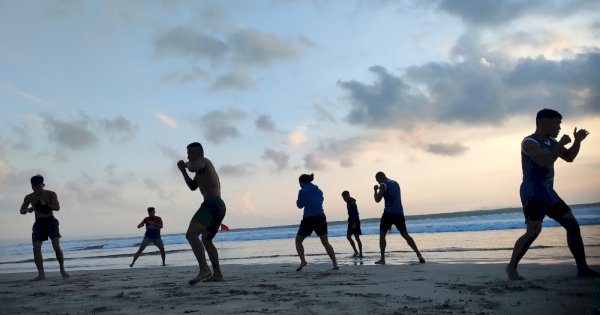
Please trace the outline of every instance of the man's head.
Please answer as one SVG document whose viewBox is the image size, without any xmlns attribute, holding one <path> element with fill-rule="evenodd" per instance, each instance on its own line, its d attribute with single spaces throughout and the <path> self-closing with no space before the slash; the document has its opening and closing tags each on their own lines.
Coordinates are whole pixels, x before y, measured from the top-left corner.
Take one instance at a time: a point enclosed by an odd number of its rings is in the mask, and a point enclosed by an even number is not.
<svg viewBox="0 0 600 315">
<path fill-rule="evenodd" d="M 344 201 L 348 202 L 350 198 L 350 194 L 349 191 L 343 191 L 341 195 L 344 200 Z"/>
<path fill-rule="evenodd" d="M 147 210 L 149 216 L 154 216 L 155 214 L 155 208 L 153 207 L 148 207 Z"/>
<path fill-rule="evenodd" d="M 562 115 L 558 112 L 554 110 L 550 109 L 542 109 L 537 113 L 536 118 L 536 132 L 542 133 L 545 136 L 556 138 L 561 130 L 560 126 L 562 119 Z"/>
<path fill-rule="evenodd" d="M 310 183 L 314 180 L 314 174 L 311 173 L 310 175 L 308 174 L 303 174 L 300 176 L 299 177 L 299 183 L 301 187 L 305 187 L 303 186 Z"/>
<path fill-rule="evenodd" d="M 192 142 L 187 147 L 188 158 L 189 162 L 185 164 L 189 171 L 196 172 L 202 170 L 206 166 L 206 162 L 204 160 L 204 153 L 203 148 L 201 144 L 197 142 Z"/>
<path fill-rule="evenodd" d="M 382 172 L 380 171 L 376 173 L 375 178 L 378 183 L 381 183 L 387 179 L 386 175 Z"/>
<path fill-rule="evenodd" d="M 36 192 L 42 191 L 45 185 L 43 176 L 39 174 L 32 176 L 30 180 L 30 181 L 32 189 Z"/>
</svg>

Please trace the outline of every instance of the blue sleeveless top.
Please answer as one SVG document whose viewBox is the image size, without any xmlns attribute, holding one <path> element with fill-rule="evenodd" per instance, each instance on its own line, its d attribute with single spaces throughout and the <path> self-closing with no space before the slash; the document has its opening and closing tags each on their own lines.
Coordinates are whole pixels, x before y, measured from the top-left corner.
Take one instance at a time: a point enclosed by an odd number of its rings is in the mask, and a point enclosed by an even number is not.
<svg viewBox="0 0 600 315">
<path fill-rule="evenodd" d="M 525 200 L 531 197 L 541 198 L 548 201 L 557 200 L 557 196 L 553 189 L 554 175 L 554 167 L 547 168 L 538 164 L 530 157 L 525 153 L 522 147 L 525 141 L 534 141 L 544 150 L 550 152 L 557 144 L 556 140 L 551 138 L 545 141 L 533 134 L 524 138 L 521 145 L 521 159 L 522 163 L 523 179 L 520 189 L 521 200 Z"/>
<path fill-rule="evenodd" d="M 385 205 L 384 212 L 395 214 L 403 214 L 403 209 L 401 201 L 401 193 L 399 184 L 395 180 L 388 179 L 383 182 L 386 185 L 387 189 L 383 196 L 385 200 Z"/>
</svg>

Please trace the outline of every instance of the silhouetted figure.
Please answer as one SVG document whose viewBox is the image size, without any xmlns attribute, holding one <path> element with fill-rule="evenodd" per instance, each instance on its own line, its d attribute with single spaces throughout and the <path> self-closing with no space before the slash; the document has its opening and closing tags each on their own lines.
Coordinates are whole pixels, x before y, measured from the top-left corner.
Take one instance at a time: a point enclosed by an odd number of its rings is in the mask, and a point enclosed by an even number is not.
<svg viewBox="0 0 600 315">
<path fill-rule="evenodd" d="M 334 250 L 328 240 L 327 223 L 323 208 L 323 192 L 315 185 L 311 182 L 315 179 L 313 174 L 304 174 L 299 177 L 299 184 L 301 188 L 299 192 L 296 204 L 299 209 L 304 208 L 303 218 L 300 225 L 295 241 L 297 251 L 301 262 L 296 271 L 301 271 L 303 267 L 307 265 L 304 253 L 303 240 L 307 237 L 311 235 L 314 230 L 319 237 L 322 243 L 333 264 L 333 270 L 339 269 L 337 264 Z"/>
<path fill-rule="evenodd" d="M 69 277 L 64 268 L 64 257 L 60 244 L 59 221 L 53 216 L 53 211 L 59 211 L 60 207 L 56 193 L 45 189 L 44 178 L 39 174 L 32 177 L 30 181 L 33 193 L 26 195 L 19 213 L 24 214 L 35 212 L 35 221 L 32 231 L 32 238 L 34 257 L 34 261 L 38 271 L 38 276 L 32 279 L 36 281 L 45 279 L 45 273 L 43 265 L 43 259 L 41 251 L 42 243 L 50 238 L 58 262 L 60 267 L 60 272 L 63 277 Z"/>
<path fill-rule="evenodd" d="M 165 266 L 165 260 L 166 256 L 163 242 L 161 238 L 160 229 L 164 228 L 163 227 L 163 223 L 160 217 L 155 215 L 155 207 L 147 207 L 148 217 L 144 218 L 141 223 L 136 227 L 140 228 L 146 225 L 146 230 L 144 238 L 140 245 L 139 249 L 135 254 L 132 262 L 129 267 L 133 267 L 136 261 L 142 253 L 147 246 L 151 243 L 155 245 L 159 248 L 162 260 L 162 265 Z"/>
<path fill-rule="evenodd" d="M 349 191 L 343 191 L 341 195 L 343 199 L 347 204 L 348 218 L 347 238 L 354 251 L 354 257 L 363 258 L 362 249 L 362 244 L 360 239 L 361 231 L 359 214 L 357 206 L 355 199 L 351 197 Z M 352 237 L 353 234 L 358 245 L 358 252 Z"/>
<path fill-rule="evenodd" d="M 575 128 L 573 133 L 574 137 L 573 145 L 568 149 L 564 146 L 571 142 L 571 138 L 567 135 L 563 135 L 557 143 L 556 139 L 559 134 L 562 115 L 555 110 L 543 109 L 537 113 L 535 133 L 524 138 L 521 144 L 521 156 L 523 175 L 523 180 L 520 189 L 520 195 L 527 228 L 525 233 L 516 242 L 511 259 L 506 268 L 506 272 L 510 280 L 520 280 L 524 279 L 517 273 L 517 265 L 540 233 L 542 228 L 542 221 L 546 215 L 558 222 L 567 231 L 567 240 L 568 246 L 576 262 L 579 276 L 584 277 L 599 277 L 599 273 L 590 269 L 587 264 L 584 247 L 578 223 L 569 207 L 558 195 L 553 188 L 554 176 L 554 163 L 559 158 L 571 163 L 579 153 L 581 143 L 589 133 L 584 129 L 579 130 Z"/>
<path fill-rule="evenodd" d="M 374 186 L 374 199 L 378 204 L 383 198 L 385 202 L 384 212 L 381 218 L 380 227 L 380 243 L 381 259 L 374 264 L 385 264 L 386 234 L 394 224 L 407 243 L 416 253 L 420 263 L 425 263 L 425 261 L 418 249 L 416 244 L 407 231 L 403 209 L 401 201 L 401 193 L 399 184 L 395 181 L 387 178 L 383 172 L 379 172 L 375 175 L 376 181 L 380 184 Z"/>
<path fill-rule="evenodd" d="M 220 268 L 217 249 L 212 241 L 219 229 L 221 223 L 226 213 L 226 207 L 224 202 L 221 198 L 220 181 L 217 173 L 211 161 L 204 157 L 204 153 L 202 145 L 197 142 L 187 145 L 188 161 L 190 162 L 178 161 L 177 165 L 183 176 L 186 183 L 190 190 L 194 190 L 199 189 L 205 199 L 191 220 L 188 229 L 186 233 L 186 237 L 191 246 L 199 265 L 199 274 L 193 279 L 188 282 L 191 284 L 195 284 L 201 281 L 207 282 L 224 281 L 224 279 Z M 212 273 L 208 266 L 205 255 L 205 249 L 213 267 Z M 187 170 L 196 174 L 192 180 L 188 174 Z"/>
</svg>

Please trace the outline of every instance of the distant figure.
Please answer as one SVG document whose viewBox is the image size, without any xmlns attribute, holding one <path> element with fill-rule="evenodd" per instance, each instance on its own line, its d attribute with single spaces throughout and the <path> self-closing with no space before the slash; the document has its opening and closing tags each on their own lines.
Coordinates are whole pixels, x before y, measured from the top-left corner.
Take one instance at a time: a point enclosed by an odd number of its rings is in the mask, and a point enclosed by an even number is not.
<svg viewBox="0 0 600 315">
<path fill-rule="evenodd" d="M 347 238 L 351 245 L 354 251 L 354 257 L 363 258 L 362 249 L 362 244 L 360 240 L 360 235 L 362 234 L 360 224 L 359 214 L 357 206 L 355 199 L 351 197 L 349 191 L 343 191 L 341 195 L 344 201 L 347 203 L 348 219 Z M 358 252 L 353 240 L 352 239 L 352 235 L 354 235 L 356 239 L 356 244 L 357 242 L 359 250 Z"/>
<path fill-rule="evenodd" d="M 33 279 L 34 281 L 45 280 L 45 273 L 43 265 L 43 259 L 41 251 L 42 243 L 50 238 L 57 260 L 59 264 L 62 277 L 69 277 L 64 267 L 64 258 L 60 243 L 59 222 L 53 215 L 53 211 L 59 211 L 60 207 L 56 193 L 45 189 L 44 179 L 40 174 L 33 176 L 30 180 L 31 186 L 34 192 L 25 196 L 23 203 L 19 212 L 24 215 L 35 211 L 35 221 L 32 231 L 32 237 L 34 257 L 34 261 L 38 271 L 38 276 Z"/>
<path fill-rule="evenodd" d="M 403 209 L 401 201 L 401 193 L 399 184 L 395 181 L 387 178 L 383 172 L 379 172 L 375 175 L 376 181 L 380 184 L 374 186 L 374 199 L 378 204 L 382 199 L 385 199 L 385 203 L 384 212 L 381 218 L 380 227 L 380 241 L 381 259 L 374 263 L 384 265 L 385 262 L 386 234 L 394 224 L 407 243 L 416 253 L 420 263 L 425 263 L 425 261 L 418 249 L 416 244 L 407 231 Z"/>
<path fill-rule="evenodd" d="M 304 208 L 303 218 L 300 225 L 295 241 L 298 254 L 301 261 L 300 266 L 295 270 L 300 271 L 307 265 L 304 253 L 303 240 L 307 237 L 311 235 L 314 230 L 319 237 L 322 243 L 333 264 L 333 270 L 338 270 L 334 249 L 329 243 L 327 233 L 327 223 L 323 208 L 323 192 L 315 185 L 311 183 L 314 179 L 314 174 L 304 174 L 299 177 L 299 184 L 301 188 L 298 194 L 298 198 L 296 204 L 299 209 Z"/>
<path fill-rule="evenodd" d="M 129 267 L 133 267 L 136 261 L 142 253 L 145 248 L 151 243 L 153 243 L 159 248 L 161 255 L 162 261 L 162 265 L 166 267 L 165 260 L 165 252 L 163 242 L 161 238 L 160 231 L 163 227 L 163 223 L 160 217 L 155 215 L 155 207 L 147 207 L 148 217 L 144 218 L 141 223 L 136 227 L 140 228 L 146 225 L 146 230 L 144 238 L 140 245 L 139 249 L 135 254 L 132 262 Z"/>
<path fill-rule="evenodd" d="M 574 143 L 569 149 L 563 147 L 572 141 L 565 133 L 557 143 L 556 139 L 559 134 L 562 115 L 555 110 L 543 109 L 536 114 L 536 129 L 534 134 L 525 137 L 521 143 L 521 155 L 523 179 L 520 189 L 520 193 L 527 230 L 516 242 L 511 259 L 506 268 L 506 272 L 510 280 L 520 280 L 524 279 L 517 273 L 517 265 L 540 233 L 542 228 L 542 221 L 546 215 L 558 222 L 567 232 L 567 244 L 576 262 L 579 277 L 598 277 L 600 274 L 588 267 L 579 225 L 568 205 L 560 198 L 553 188 L 554 176 L 554 163 L 559 158 L 571 163 L 579 153 L 581 143 L 589 133 L 584 129 L 574 129 Z"/>
<path fill-rule="evenodd" d="M 191 246 L 199 265 L 199 274 L 188 283 L 195 284 L 201 281 L 210 282 L 225 281 L 220 268 L 217 249 L 212 241 L 219 229 L 221 223 L 226 213 L 226 207 L 224 202 L 221 198 L 220 181 L 217 173 L 211 161 L 204 157 L 204 153 L 202 145 L 197 142 L 187 145 L 188 163 L 182 160 L 178 161 L 177 165 L 189 189 L 193 191 L 199 189 L 205 199 L 191 220 L 188 229 L 186 233 L 186 237 Z M 208 266 L 205 255 L 205 249 L 213 267 L 212 273 Z M 192 180 L 186 171 L 196 173 Z"/>
</svg>

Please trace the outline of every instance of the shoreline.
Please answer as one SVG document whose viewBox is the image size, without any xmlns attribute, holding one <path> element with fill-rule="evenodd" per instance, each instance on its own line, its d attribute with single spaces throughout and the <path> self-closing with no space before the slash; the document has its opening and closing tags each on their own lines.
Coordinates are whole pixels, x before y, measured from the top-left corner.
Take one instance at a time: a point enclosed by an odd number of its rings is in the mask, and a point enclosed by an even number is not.
<svg viewBox="0 0 600 315">
<path fill-rule="evenodd" d="M 144 312 L 233 314 L 246 313 L 275 313 L 282 314 L 307 313 L 330 314 L 386 313 L 437 314 L 464 313 L 470 314 L 539 313 L 592 313 L 600 311 L 600 279 L 578 278 L 574 264 L 524 264 L 518 269 L 526 279 L 522 281 L 507 281 L 503 264 L 448 264 L 438 263 L 385 265 L 344 265 L 337 271 L 330 270 L 331 264 L 314 264 L 309 263 L 302 272 L 295 272 L 296 264 L 262 264 L 240 265 L 230 264 L 221 266 L 227 282 L 219 283 L 203 283 L 193 286 L 186 283 L 198 273 L 196 266 L 142 268 L 83 271 L 70 271 L 71 277 L 63 280 L 57 272 L 48 272 L 46 281 L 32 282 L 35 273 L 4 274 L 0 281 L 0 311 L 7 314 L 36 313 L 138 313 Z"/>
</svg>

